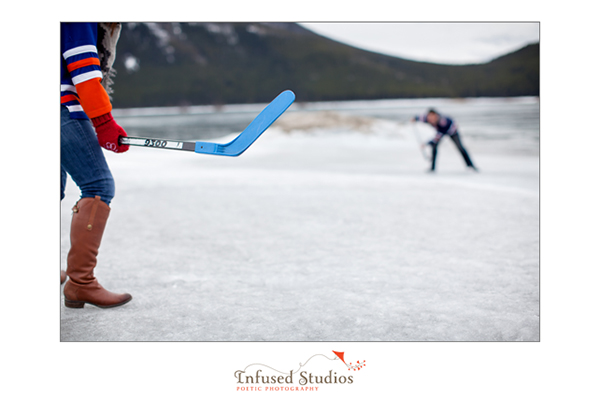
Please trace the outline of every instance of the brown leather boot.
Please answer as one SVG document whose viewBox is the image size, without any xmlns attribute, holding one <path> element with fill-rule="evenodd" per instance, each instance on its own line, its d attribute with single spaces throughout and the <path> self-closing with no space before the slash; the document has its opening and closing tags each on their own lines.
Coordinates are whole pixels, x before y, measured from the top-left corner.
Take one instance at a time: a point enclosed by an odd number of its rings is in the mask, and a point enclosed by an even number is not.
<svg viewBox="0 0 600 400">
<path fill-rule="evenodd" d="M 60 281 L 61 285 L 66 281 L 67 277 L 66 271 L 62 270 L 60 272 Z"/>
<path fill-rule="evenodd" d="M 96 265 L 98 252 L 110 210 L 109 206 L 98 197 L 92 198 L 81 198 L 73 208 L 73 215 L 71 227 L 71 247 L 67 259 L 67 274 L 70 278 L 64 287 L 65 306 L 71 308 L 83 308 L 85 303 L 91 304 L 103 308 L 116 307 L 129 302 L 133 297 L 129 294 L 116 294 L 108 291 L 101 286 L 94 276 L 93 271 Z"/>
</svg>

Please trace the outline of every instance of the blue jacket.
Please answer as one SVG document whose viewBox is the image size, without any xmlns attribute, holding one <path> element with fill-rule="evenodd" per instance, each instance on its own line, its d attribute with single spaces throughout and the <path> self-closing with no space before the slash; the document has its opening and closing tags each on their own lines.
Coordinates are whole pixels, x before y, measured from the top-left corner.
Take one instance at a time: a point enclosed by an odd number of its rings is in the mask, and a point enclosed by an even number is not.
<svg viewBox="0 0 600 400">
<path fill-rule="evenodd" d="M 430 124 L 432 126 L 436 129 L 437 133 L 435 137 L 428 142 L 428 144 L 437 144 L 445 134 L 451 136 L 458 133 L 458 130 L 456 125 L 451 118 L 443 115 L 439 115 L 439 120 L 436 125 Z M 425 114 L 420 116 L 416 116 L 415 119 L 422 122 L 427 122 L 427 115 Z"/>
</svg>

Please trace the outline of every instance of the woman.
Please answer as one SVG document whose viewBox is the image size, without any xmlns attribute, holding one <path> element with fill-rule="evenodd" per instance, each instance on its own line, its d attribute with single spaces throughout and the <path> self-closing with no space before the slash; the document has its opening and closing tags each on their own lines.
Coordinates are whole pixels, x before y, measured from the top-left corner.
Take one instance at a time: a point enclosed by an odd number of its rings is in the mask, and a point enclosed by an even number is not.
<svg viewBox="0 0 600 400">
<path fill-rule="evenodd" d="M 114 196 L 114 180 L 104 157 L 101 147 L 117 153 L 128 151 L 128 146 L 119 144 L 119 137 L 128 135 L 114 120 L 111 114 L 112 106 L 107 89 L 110 85 L 116 45 L 120 32 L 120 24 L 76 23 L 61 23 L 61 201 L 64 197 L 67 173 L 81 190 L 81 199 L 74 205 L 70 236 L 71 246 L 68 254 L 66 274 L 61 270 L 61 284 L 69 277 L 64 287 L 65 306 L 72 308 L 83 308 L 85 303 L 105 308 L 123 305 L 133 299 L 130 294 L 115 294 L 104 289 L 95 278 L 93 271 L 96 265 L 98 251 L 110 210 L 110 203 Z"/>
</svg>

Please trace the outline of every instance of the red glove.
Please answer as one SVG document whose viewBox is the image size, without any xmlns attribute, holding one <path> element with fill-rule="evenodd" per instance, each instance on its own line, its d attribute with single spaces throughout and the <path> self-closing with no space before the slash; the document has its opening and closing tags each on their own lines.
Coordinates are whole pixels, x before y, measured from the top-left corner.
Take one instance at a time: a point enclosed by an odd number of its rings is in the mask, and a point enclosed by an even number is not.
<svg viewBox="0 0 600 400">
<path fill-rule="evenodd" d="M 110 112 L 105 114 L 91 119 L 93 125 L 96 131 L 99 144 L 106 149 L 117 153 L 121 153 L 125 152 L 129 149 L 129 145 L 123 145 L 119 144 L 119 137 L 127 137 L 127 133 L 115 122 Z"/>
</svg>

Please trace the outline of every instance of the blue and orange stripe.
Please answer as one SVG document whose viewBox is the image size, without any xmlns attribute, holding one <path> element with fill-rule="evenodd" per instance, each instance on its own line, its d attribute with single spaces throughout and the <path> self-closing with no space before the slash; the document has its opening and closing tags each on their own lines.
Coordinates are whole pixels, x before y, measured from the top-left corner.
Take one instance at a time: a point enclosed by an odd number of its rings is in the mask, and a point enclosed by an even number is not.
<svg viewBox="0 0 600 400">
<path fill-rule="evenodd" d="M 61 104 L 65 105 L 71 113 L 75 113 L 79 116 L 83 115 L 92 118 L 108 113 L 113 109 L 109 98 L 101 83 L 103 77 L 102 74 L 96 46 L 92 45 L 82 45 L 67 50 L 63 53 L 63 57 L 72 82 L 74 86 L 66 85 L 61 85 Z"/>
</svg>

